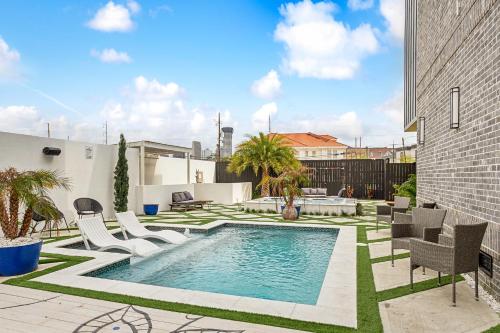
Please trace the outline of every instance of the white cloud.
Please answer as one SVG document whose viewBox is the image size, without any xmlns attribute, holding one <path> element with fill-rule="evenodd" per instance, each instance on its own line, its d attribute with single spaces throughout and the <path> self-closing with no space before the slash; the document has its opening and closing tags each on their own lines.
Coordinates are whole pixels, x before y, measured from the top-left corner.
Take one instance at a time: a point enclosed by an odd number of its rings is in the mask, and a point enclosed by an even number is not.
<svg viewBox="0 0 500 333">
<path fill-rule="evenodd" d="M 286 55 L 283 60 L 284 69 L 301 77 L 310 77 L 322 79 L 351 79 L 359 69 L 363 58 L 376 52 L 379 48 L 379 44 L 375 35 L 375 30 L 368 24 L 362 24 L 353 29 L 340 21 L 336 21 L 333 15 L 336 6 L 331 2 L 321 2 L 313 3 L 309 0 L 305 0 L 296 4 L 290 3 L 281 6 L 280 12 L 284 20 L 278 24 L 274 33 L 275 39 L 285 44 Z"/>
<path fill-rule="evenodd" d="M 132 61 L 131 57 L 125 52 L 119 52 L 112 48 L 108 49 L 103 49 L 102 51 L 96 50 L 91 50 L 91 56 L 92 56 L 98 59 L 102 62 L 107 63 L 131 63 Z"/>
<path fill-rule="evenodd" d="M 20 55 L 19 52 L 11 48 L 1 36 L 0 39 L 0 79 L 10 79 L 16 77 L 18 74 L 18 67 L 20 59 Z"/>
<path fill-rule="evenodd" d="M 374 1 L 375 0 L 348 0 L 348 7 L 352 10 L 365 10 L 370 8 L 373 7 Z"/>
<path fill-rule="evenodd" d="M 257 80 L 252 84 L 251 89 L 252 93 L 256 96 L 263 99 L 272 99 L 276 97 L 280 93 L 281 89 L 281 84 L 278 73 L 274 70 L 271 70 L 263 77 Z"/>
<path fill-rule="evenodd" d="M 380 112 L 389 118 L 395 124 L 402 129 L 403 128 L 404 116 L 403 107 L 404 109 L 404 101 L 403 94 L 402 90 L 400 90 L 380 106 L 376 108 L 376 112 Z"/>
<path fill-rule="evenodd" d="M 62 116 L 51 118 L 46 118 L 42 116 L 40 111 L 35 106 L 11 105 L 12 106 L 0 107 L 0 131 L 13 132 L 22 134 L 43 136 L 47 136 L 47 123 L 50 123 L 51 137 L 62 138 L 66 139 L 68 136 L 74 140 L 92 141 L 97 142 L 96 138 L 101 137 L 103 132 L 99 124 L 83 122 L 75 123 L 69 122 L 66 117 Z"/>
<path fill-rule="evenodd" d="M 101 31 L 108 32 L 126 32 L 132 30 L 134 26 L 131 16 L 139 11 L 140 7 L 135 1 L 131 1 L 125 6 L 120 4 L 116 4 L 112 1 L 109 1 L 104 7 L 100 8 L 92 19 L 87 24 L 90 28 Z"/>
<path fill-rule="evenodd" d="M 256 112 L 253 113 L 252 118 L 252 125 L 253 129 L 258 131 L 267 132 L 268 128 L 269 116 L 270 118 L 278 112 L 278 108 L 276 102 L 273 102 L 262 105 Z"/>
<path fill-rule="evenodd" d="M 394 37 L 398 40 L 403 41 L 404 39 L 404 29 L 405 11 L 405 7 L 404 0 L 380 0 L 380 11 L 385 19 L 389 34 Z"/>
</svg>

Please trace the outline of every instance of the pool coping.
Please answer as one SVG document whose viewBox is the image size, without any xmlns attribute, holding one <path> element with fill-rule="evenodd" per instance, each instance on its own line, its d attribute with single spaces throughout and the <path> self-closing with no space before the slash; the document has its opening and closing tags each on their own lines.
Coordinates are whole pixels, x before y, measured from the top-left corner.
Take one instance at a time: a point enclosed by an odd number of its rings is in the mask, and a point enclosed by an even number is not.
<svg viewBox="0 0 500 333">
<path fill-rule="evenodd" d="M 237 311 L 248 312 L 294 319 L 357 328 L 357 323 L 356 246 L 356 227 L 352 226 L 323 225 L 311 224 L 287 224 L 276 222 L 241 221 L 227 220 L 218 220 L 204 225 L 186 225 L 162 223 L 143 223 L 147 226 L 160 226 L 172 228 L 181 228 L 186 227 L 194 231 L 207 231 L 228 224 L 309 228 L 332 229 L 339 229 L 338 235 L 316 304 L 312 305 L 207 292 L 148 285 L 137 283 L 98 278 L 84 275 L 103 267 L 128 259 L 131 255 L 125 254 L 66 248 L 60 247 L 81 241 L 81 237 L 77 237 L 43 245 L 43 252 L 57 254 L 81 256 L 91 256 L 95 259 L 33 279 L 40 282 L 140 297 L 156 300 L 172 302 Z M 120 228 L 111 232 L 115 233 L 120 232 Z"/>
</svg>

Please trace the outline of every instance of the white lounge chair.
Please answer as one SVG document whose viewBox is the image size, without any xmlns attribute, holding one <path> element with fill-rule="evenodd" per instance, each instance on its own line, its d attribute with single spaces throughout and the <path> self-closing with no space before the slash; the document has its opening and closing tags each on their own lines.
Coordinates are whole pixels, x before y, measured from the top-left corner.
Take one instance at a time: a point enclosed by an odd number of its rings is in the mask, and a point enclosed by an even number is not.
<svg viewBox="0 0 500 333">
<path fill-rule="evenodd" d="M 136 216 L 133 211 L 126 211 L 128 212 L 117 213 L 115 214 L 119 223 L 125 238 L 127 239 L 126 231 L 135 237 L 140 238 L 154 238 L 166 242 L 174 244 L 181 244 L 185 242 L 189 238 L 182 234 L 182 233 L 171 230 L 151 231 L 146 228 L 141 224 Z"/>
<path fill-rule="evenodd" d="M 162 249 L 153 243 L 149 241 L 142 239 L 121 240 L 114 237 L 106 228 L 100 216 L 96 217 L 92 217 L 77 219 L 76 221 L 81 233 L 86 249 L 91 250 L 89 243 L 89 241 L 93 244 L 98 247 L 98 251 L 104 251 L 110 249 L 118 249 L 126 251 L 138 256 L 145 257 L 162 251 Z"/>
</svg>

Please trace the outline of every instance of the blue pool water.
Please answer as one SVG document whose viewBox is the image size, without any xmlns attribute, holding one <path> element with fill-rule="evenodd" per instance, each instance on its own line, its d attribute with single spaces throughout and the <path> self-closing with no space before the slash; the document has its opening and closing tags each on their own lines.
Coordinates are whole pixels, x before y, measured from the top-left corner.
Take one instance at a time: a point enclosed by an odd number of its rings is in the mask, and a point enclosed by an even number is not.
<svg viewBox="0 0 500 333">
<path fill-rule="evenodd" d="M 235 227 L 222 227 L 208 234 L 193 234 L 193 239 L 183 245 L 168 246 L 167 252 L 151 258 L 116 267 L 104 272 L 95 274 L 96 277 L 184 289 L 195 290 L 307 304 L 316 304 L 327 268 L 337 237 L 338 229 L 325 230 L 261 227 L 257 228 Z"/>
</svg>

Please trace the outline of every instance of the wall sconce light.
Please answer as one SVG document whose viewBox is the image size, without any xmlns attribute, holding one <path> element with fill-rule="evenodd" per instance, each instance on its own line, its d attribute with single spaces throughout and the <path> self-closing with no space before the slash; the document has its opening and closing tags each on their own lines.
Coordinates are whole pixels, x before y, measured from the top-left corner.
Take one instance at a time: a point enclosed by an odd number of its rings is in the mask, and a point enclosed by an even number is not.
<svg viewBox="0 0 500 333">
<path fill-rule="evenodd" d="M 459 87 L 455 87 L 451 89 L 450 96 L 450 127 L 451 129 L 455 129 L 459 128 L 459 122 L 460 100 L 460 89 Z"/>
<path fill-rule="evenodd" d="M 425 140 L 425 117 L 419 117 L 418 122 L 418 143 L 420 144 L 424 144 Z"/>
</svg>

